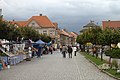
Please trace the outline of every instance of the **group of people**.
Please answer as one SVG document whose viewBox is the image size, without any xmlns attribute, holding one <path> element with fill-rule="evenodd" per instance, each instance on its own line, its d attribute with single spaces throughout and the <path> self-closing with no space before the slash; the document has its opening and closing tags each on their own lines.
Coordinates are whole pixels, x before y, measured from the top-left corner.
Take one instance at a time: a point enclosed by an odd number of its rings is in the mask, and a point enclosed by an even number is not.
<svg viewBox="0 0 120 80">
<path fill-rule="evenodd" d="M 40 47 L 34 48 L 36 47 L 29 47 L 28 50 L 28 54 L 27 58 L 32 59 L 30 58 L 37 57 L 38 58 L 42 56 L 42 54 L 46 54 L 50 53 L 53 54 L 53 52 L 54 48 L 51 46 L 49 46 L 49 47 L 45 45 L 44 47 L 38 46 Z"/>
<path fill-rule="evenodd" d="M 63 56 L 63 58 L 66 58 L 66 53 L 70 54 L 69 55 L 69 58 L 72 58 L 72 53 L 73 51 L 75 56 L 76 56 L 77 48 L 75 47 L 72 48 L 72 46 L 67 45 L 69 46 L 63 45 L 65 46 L 60 47 L 60 51 L 62 52 Z"/>
</svg>

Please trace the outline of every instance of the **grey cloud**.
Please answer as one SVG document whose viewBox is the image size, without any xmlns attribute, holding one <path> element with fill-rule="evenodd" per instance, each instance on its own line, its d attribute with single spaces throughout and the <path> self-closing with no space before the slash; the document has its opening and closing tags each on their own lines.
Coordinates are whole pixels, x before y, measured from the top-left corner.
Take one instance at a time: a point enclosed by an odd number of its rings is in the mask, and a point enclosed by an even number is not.
<svg viewBox="0 0 120 80">
<path fill-rule="evenodd" d="M 66 28 L 71 31 L 74 30 L 78 32 L 80 32 L 78 31 L 83 28 L 81 27 L 85 25 L 91 20 L 95 20 L 93 21 L 98 22 L 101 26 L 101 21 L 104 20 L 109 20 L 107 19 L 114 20 L 118 20 L 120 16 L 120 9 L 119 5 L 120 1 L 118 0 L 35 0 L 19 0 L 21 1 L 15 0 L 2 0 L 2 3 L 4 3 L 4 5 L 2 4 L 3 13 L 5 18 L 11 20 L 9 19 L 21 20 L 25 20 L 29 18 L 34 15 L 39 15 L 41 12 L 43 15 L 47 15 L 53 22 L 58 22 L 60 28 Z"/>
</svg>

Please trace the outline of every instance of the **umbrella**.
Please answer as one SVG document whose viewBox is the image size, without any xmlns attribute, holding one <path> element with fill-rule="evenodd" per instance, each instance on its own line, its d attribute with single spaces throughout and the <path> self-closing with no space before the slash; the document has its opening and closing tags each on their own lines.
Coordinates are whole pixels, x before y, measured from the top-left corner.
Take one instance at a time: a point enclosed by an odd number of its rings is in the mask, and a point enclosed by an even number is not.
<svg viewBox="0 0 120 80">
<path fill-rule="evenodd" d="M 51 40 L 48 44 L 47 42 L 47 46 L 50 46 L 52 44 Z"/>
<path fill-rule="evenodd" d="M 46 43 L 41 40 L 39 40 L 34 43 L 39 44 L 44 44 Z"/>
</svg>

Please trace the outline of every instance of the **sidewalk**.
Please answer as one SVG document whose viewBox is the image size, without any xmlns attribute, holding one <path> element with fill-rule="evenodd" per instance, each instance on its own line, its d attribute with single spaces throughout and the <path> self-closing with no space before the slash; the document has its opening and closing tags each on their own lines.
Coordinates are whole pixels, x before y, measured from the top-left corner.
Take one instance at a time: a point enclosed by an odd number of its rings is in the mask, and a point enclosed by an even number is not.
<svg viewBox="0 0 120 80">
<path fill-rule="evenodd" d="M 77 53 L 77 57 L 73 56 L 73 58 L 71 59 L 68 58 L 68 54 L 67 53 L 67 58 L 63 58 L 61 53 L 57 51 L 56 51 L 51 55 L 52 54 L 42 56 L 41 58 L 32 59 L 31 61 L 27 62 L 25 61 L 21 63 L 16 65 L 17 66 L 12 66 L 12 68 L 8 70 L 6 70 L 0 71 L 0 80 L 116 80 L 111 77 L 101 72 L 92 64 L 87 60 L 79 53 Z"/>
</svg>

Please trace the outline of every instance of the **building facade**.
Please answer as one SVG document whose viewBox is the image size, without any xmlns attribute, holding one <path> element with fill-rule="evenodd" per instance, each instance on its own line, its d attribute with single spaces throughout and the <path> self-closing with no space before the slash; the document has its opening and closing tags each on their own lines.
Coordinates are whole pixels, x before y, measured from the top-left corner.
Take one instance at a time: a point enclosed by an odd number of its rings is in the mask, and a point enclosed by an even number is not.
<svg viewBox="0 0 120 80">
<path fill-rule="evenodd" d="M 41 34 L 43 34 L 53 37 L 51 38 L 56 38 L 52 36 L 55 36 L 56 32 L 56 28 L 54 24 L 51 22 L 47 16 L 43 16 L 41 15 L 39 16 L 33 16 L 29 19 L 26 21 L 14 21 L 14 23 L 16 26 L 17 27 L 31 27 L 37 31 Z"/>
<path fill-rule="evenodd" d="M 94 21 L 90 21 L 89 23 L 82 27 L 84 28 L 81 30 L 80 31 L 81 34 L 87 30 L 91 28 L 95 28 L 99 26 L 95 24 Z"/>
<path fill-rule="evenodd" d="M 14 21 L 13 19 L 13 25 L 14 23 L 16 27 L 31 27 L 37 31 L 41 34 L 47 35 L 51 37 L 52 39 L 53 41 L 54 39 L 55 44 L 68 45 L 74 44 L 76 40 L 77 36 L 74 32 L 69 32 L 64 29 L 60 30 L 58 27 L 58 25 L 55 21 L 54 23 L 51 21 L 50 20 L 47 16 L 39 15 L 41 16 L 33 16 L 29 19 L 25 21 Z"/>
</svg>

